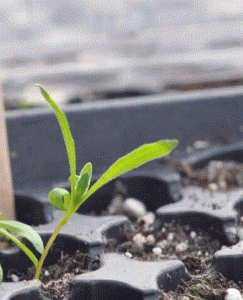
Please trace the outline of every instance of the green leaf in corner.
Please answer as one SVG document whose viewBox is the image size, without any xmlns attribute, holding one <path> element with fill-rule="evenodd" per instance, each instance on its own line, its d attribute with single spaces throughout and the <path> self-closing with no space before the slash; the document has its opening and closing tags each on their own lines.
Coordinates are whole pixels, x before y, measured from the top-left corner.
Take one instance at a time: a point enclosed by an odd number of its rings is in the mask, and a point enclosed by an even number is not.
<svg viewBox="0 0 243 300">
<path fill-rule="evenodd" d="M 0 229 L 8 231 L 9 233 L 15 237 L 19 238 L 23 238 L 29 241 L 39 253 L 42 253 L 44 248 L 42 240 L 38 233 L 31 227 L 30 226 L 17 221 L 2 221 L 1 219 L 0 224 Z"/>
<path fill-rule="evenodd" d="M 148 144 L 145 144 L 136 149 L 124 156 L 120 158 L 102 175 L 88 191 L 85 196 L 83 200 L 84 201 L 97 190 L 102 186 L 117 177 L 152 160 L 168 155 L 176 146 L 178 143 L 178 141 L 173 139 L 171 140 L 160 140 L 156 142 Z"/>
<path fill-rule="evenodd" d="M 69 206 L 70 200 L 70 194 L 67 190 L 60 188 L 55 188 L 49 193 L 48 197 L 50 202 L 56 207 L 61 210 L 67 210 Z"/>
</svg>

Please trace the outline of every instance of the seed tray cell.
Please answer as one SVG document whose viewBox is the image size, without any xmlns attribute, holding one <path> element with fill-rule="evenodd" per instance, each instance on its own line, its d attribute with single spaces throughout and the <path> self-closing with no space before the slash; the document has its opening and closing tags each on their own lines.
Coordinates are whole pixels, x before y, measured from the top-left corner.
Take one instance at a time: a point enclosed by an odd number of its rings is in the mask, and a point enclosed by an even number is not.
<svg viewBox="0 0 243 300">
<path fill-rule="evenodd" d="M 148 210 L 156 213 L 156 225 L 160 226 L 175 219 L 182 222 L 187 222 L 197 227 L 212 227 L 213 231 L 228 247 L 215 253 L 211 267 L 206 271 L 217 270 L 230 279 L 237 280 L 243 276 L 243 268 L 237 268 L 242 265 L 241 244 L 237 244 L 237 237 L 234 230 L 236 216 L 243 211 L 242 190 L 228 192 L 206 191 L 199 187 L 189 187 L 181 190 L 180 172 L 172 171 L 178 158 L 186 158 L 185 150 L 196 141 L 205 140 L 210 144 L 219 145 L 197 153 L 187 158 L 189 165 L 197 169 L 204 168 L 211 159 L 242 161 L 242 149 L 243 99 L 242 94 L 234 90 L 227 92 L 223 91 L 207 91 L 174 95 L 137 98 L 136 101 L 129 99 L 117 102 L 73 105 L 65 110 L 76 145 L 78 171 L 88 161 L 93 162 L 95 177 L 103 173 L 116 159 L 142 144 L 168 138 L 175 138 L 179 140 L 179 145 L 172 154 L 172 160 L 154 162 L 124 176 L 119 179 L 126 188 L 126 196 L 137 198 L 144 202 Z M 71 292 L 71 300 L 99 300 L 118 299 L 153 300 L 158 299 L 158 289 L 172 290 L 183 280 L 189 280 L 193 275 L 189 274 L 181 260 L 141 261 L 129 258 L 117 253 L 104 253 L 103 239 L 108 238 L 116 238 L 120 240 L 124 239 L 124 231 L 130 223 L 126 216 L 102 216 L 115 194 L 115 182 L 111 182 L 85 203 L 62 230 L 46 262 L 48 264 L 55 260 L 55 247 L 61 247 L 71 254 L 77 249 L 91 255 L 100 255 L 101 267 L 95 271 L 75 276 Z M 48 192 L 54 186 L 66 185 L 69 169 L 62 137 L 54 115 L 48 109 L 7 113 L 6 117 L 14 187 L 16 195 L 16 211 L 18 220 L 34 226 L 46 242 L 61 214 L 51 206 L 47 200 Z M 36 281 L 11 283 L 3 282 L 0 286 L 0 300 L 49 300 L 40 294 Z M 20 269 L 30 267 L 30 262 L 18 248 L 0 250 L 0 261 L 5 272 L 13 265 Z M 191 207 L 196 198 L 203 205 Z M 221 145 L 227 141 L 229 146 Z"/>
</svg>

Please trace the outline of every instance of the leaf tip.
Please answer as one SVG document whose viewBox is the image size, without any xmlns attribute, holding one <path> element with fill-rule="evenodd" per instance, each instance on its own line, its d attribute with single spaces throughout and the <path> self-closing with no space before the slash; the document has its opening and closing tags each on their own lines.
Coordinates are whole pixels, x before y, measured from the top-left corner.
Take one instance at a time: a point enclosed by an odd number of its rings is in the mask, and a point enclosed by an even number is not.
<svg viewBox="0 0 243 300">
<path fill-rule="evenodd" d="M 172 147 L 175 148 L 179 143 L 180 142 L 176 139 L 172 139 L 171 142 Z"/>
<path fill-rule="evenodd" d="M 35 86 L 40 89 L 43 89 L 41 85 L 38 83 L 36 83 Z"/>
<path fill-rule="evenodd" d="M 36 83 L 35 85 L 38 89 L 39 88 L 40 91 L 44 98 L 46 98 L 46 94 L 47 96 L 48 94 L 46 91 L 40 84 Z"/>
<path fill-rule="evenodd" d="M 88 169 L 92 171 L 92 164 L 93 163 L 89 162 L 86 164 Z"/>
</svg>

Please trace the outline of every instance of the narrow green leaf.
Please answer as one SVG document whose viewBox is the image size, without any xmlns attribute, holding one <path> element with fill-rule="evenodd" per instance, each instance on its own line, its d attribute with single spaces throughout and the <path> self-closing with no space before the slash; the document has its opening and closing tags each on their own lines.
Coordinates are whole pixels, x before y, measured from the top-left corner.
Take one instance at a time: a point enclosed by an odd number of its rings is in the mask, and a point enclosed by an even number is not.
<svg viewBox="0 0 243 300">
<path fill-rule="evenodd" d="M 0 229 L 6 229 L 9 233 L 18 238 L 24 238 L 28 240 L 34 247 L 39 253 L 42 253 L 44 248 L 42 240 L 39 234 L 33 229 L 30 226 L 17 221 L 2 221 L 1 219 L 0 224 Z"/>
<path fill-rule="evenodd" d="M 1 264 L 0 266 L 0 282 L 2 282 L 3 278 L 3 270 Z"/>
<path fill-rule="evenodd" d="M 105 184 L 117 177 L 152 160 L 168 155 L 176 146 L 178 144 L 177 140 L 160 140 L 154 143 L 145 144 L 136 149 L 124 156 L 120 158 L 102 175 L 88 191 L 85 195 L 83 201 L 84 201 L 98 189 Z"/>
<path fill-rule="evenodd" d="M 80 205 L 81 205 L 82 201 L 82 197 L 86 192 L 88 188 L 89 184 L 90 178 L 88 173 L 83 173 L 78 183 L 76 188 L 76 192 L 74 197 L 73 199 L 73 203 L 72 207 L 73 211 L 77 210 Z"/>
<path fill-rule="evenodd" d="M 79 209 L 78 208 L 82 203 L 82 197 L 86 192 L 88 189 L 89 188 L 92 176 L 92 165 L 89 161 L 89 163 L 86 163 L 80 173 L 80 177 L 76 185 L 75 198 L 74 196 L 73 205 L 73 209 L 75 210 Z"/>
<path fill-rule="evenodd" d="M 66 210 L 68 209 L 68 205 L 70 200 L 70 194 L 67 190 L 60 188 L 55 188 L 49 193 L 48 197 L 50 202 L 56 207 L 61 210 Z"/>
<path fill-rule="evenodd" d="M 74 142 L 69 126 L 67 119 L 65 115 L 58 106 L 44 89 L 44 88 L 39 85 L 37 85 L 39 88 L 43 97 L 46 100 L 53 110 L 56 116 L 60 126 L 64 140 L 67 152 L 69 162 L 71 178 L 71 189 L 75 190 L 74 189 L 76 172 L 76 162 L 75 147 Z"/>
<path fill-rule="evenodd" d="M 89 162 L 85 164 L 80 173 L 80 177 L 83 173 L 88 173 L 91 181 L 92 173 L 92 164 L 93 163 Z"/>
</svg>

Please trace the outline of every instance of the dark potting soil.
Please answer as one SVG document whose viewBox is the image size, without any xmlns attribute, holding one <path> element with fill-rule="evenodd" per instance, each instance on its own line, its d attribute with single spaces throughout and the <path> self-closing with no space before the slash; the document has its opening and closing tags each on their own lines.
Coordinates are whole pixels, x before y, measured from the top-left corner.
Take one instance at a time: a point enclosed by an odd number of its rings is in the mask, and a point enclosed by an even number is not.
<svg viewBox="0 0 243 300">
<path fill-rule="evenodd" d="M 196 277 L 192 278 L 190 281 L 184 282 L 178 286 L 176 290 L 169 292 L 165 293 L 162 291 L 159 292 L 159 299 L 164 300 L 225 300 L 226 292 L 227 288 L 234 288 L 238 290 L 242 293 L 243 291 L 243 285 L 240 286 L 235 283 L 231 281 L 228 281 L 225 277 L 220 274 L 216 272 L 211 272 L 211 273 Z"/>
<path fill-rule="evenodd" d="M 243 292 L 243 287 L 225 279 L 222 275 L 212 272 L 208 274 L 205 272 L 210 265 L 213 254 L 223 246 L 219 241 L 211 236 L 209 232 L 201 229 L 195 229 L 188 225 L 181 225 L 174 222 L 166 224 L 159 228 L 153 228 L 154 223 L 148 227 L 139 219 L 132 222 L 130 227 L 125 230 L 125 239 L 121 242 L 114 239 L 108 239 L 104 242 L 105 252 L 117 252 L 127 256 L 133 259 L 149 260 L 178 259 L 182 260 L 190 274 L 195 275 L 190 281 L 184 282 L 178 286 L 176 290 L 166 293 L 159 291 L 159 297 L 163 300 L 188 300 L 201 299 L 223 300 L 228 288 L 234 287 Z M 56 264 L 46 267 L 42 270 L 40 279 L 41 281 L 40 289 L 42 294 L 51 299 L 56 299 L 65 300 L 69 299 L 72 286 L 72 280 L 75 275 L 98 269 L 100 265 L 99 257 L 91 257 L 78 251 L 73 255 L 69 255 L 60 250 L 60 257 Z M 28 280 L 33 278 L 34 268 L 29 268 L 28 274 L 24 275 L 19 274 L 14 270 L 6 276 L 11 279 L 13 274 L 20 276 L 19 280 Z M 162 253 L 157 252 L 159 247 Z"/>
<path fill-rule="evenodd" d="M 60 257 L 56 263 L 49 266 L 45 266 L 42 270 L 40 276 L 41 285 L 40 286 L 40 290 L 43 295 L 51 299 L 63 299 L 67 300 L 72 286 L 72 280 L 74 277 L 76 275 L 96 270 L 100 267 L 100 260 L 99 256 L 92 257 L 86 254 L 76 251 L 75 255 L 70 255 L 60 250 L 58 255 Z M 13 275 L 18 277 L 19 280 L 29 280 L 33 279 L 35 270 L 34 267 L 29 267 L 26 274 L 23 274 L 13 269 L 9 271 L 6 277 L 6 281 L 12 281 Z"/>
<path fill-rule="evenodd" d="M 107 240 L 105 246 L 106 252 L 117 252 L 127 256 L 133 259 L 151 260 L 176 259 L 180 259 L 185 265 L 190 274 L 194 275 L 191 280 L 181 283 L 176 290 L 165 293 L 162 291 L 159 292 L 159 299 L 166 300 L 224 300 L 227 288 L 236 288 L 243 294 L 243 284 L 239 285 L 226 279 L 220 274 L 216 272 L 207 273 L 206 271 L 209 267 L 212 261 L 213 254 L 223 247 L 222 243 L 218 240 L 212 237 L 210 233 L 201 229 L 194 229 L 189 225 L 181 225 L 174 222 L 168 224 L 164 224 L 162 228 L 155 230 L 147 230 L 140 221 L 133 223 L 131 228 L 126 231 L 126 237 L 124 241 L 120 243 L 113 239 Z M 159 247 L 163 251 L 160 253 L 155 249 Z M 137 236 L 139 236 L 141 243 L 137 242 Z"/>
<path fill-rule="evenodd" d="M 210 265 L 213 255 L 217 250 L 221 249 L 222 245 L 220 241 L 211 237 L 205 230 L 199 229 L 192 229 L 190 225 L 181 225 L 174 222 L 168 224 L 164 224 L 162 228 L 155 230 L 150 229 L 149 232 L 140 221 L 132 224 L 131 228 L 127 229 L 125 233 L 126 235 L 125 240 L 121 243 L 114 239 L 110 239 L 105 242 L 105 248 L 107 252 L 115 252 L 122 253 L 131 258 L 146 260 L 163 260 L 178 259 L 182 260 L 191 274 L 196 275 L 201 274 Z"/>
<path fill-rule="evenodd" d="M 210 161 L 208 165 L 202 169 L 194 170 L 187 162 L 183 161 L 177 163 L 175 167 L 179 171 L 182 176 L 183 182 L 185 186 L 191 185 L 195 185 L 210 189 L 211 190 L 221 190 L 226 191 L 241 187 L 243 186 L 243 164 L 232 161 Z"/>
<path fill-rule="evenodd" d="M 202 229 L 196 229 L 187 224 L 178 224 L 174 222 L 164 224 L 159 228 L 155 228 L 154 222 L 148 226 L 139 218 L 131 218 L 131 226 L 124 231 L 125 236 L 122 242 L 115 239 L 104 239 L 104 247 L 106 252 L 118 252 L 132 259 L 149 260 L 163 260 L 180 259 L 185 265 L 190 274 L 194 275 L 190 281 L 184 282 L 178 286 L 176 290 L 166 293 L 160 290 L 160 299 L 165 300 L 192 300 L 196 299 L 223 300 L 226 294 L 226 290 L 232 287 L 237 289 L 243 294 L 243 285 L 239 285 L 226 279 L 220 274 L 216 272 L 205 272 L 209 267 L 212 261 L 213 254 L 223 247 L 220 241 L 213 237 L 212 233 Z M 72 285 L 72 280 L 75 275 L 98 269 L 100 265 L 99 257 L 93 258 L 85 254 L 78 252 L 73 256 L 66 254 L 61 251 L 59 261 L 55 264 L 43 269 L 40 278 L 42 282 L 41 287 L 41 292 L 50 299 L 68 299 Z M 184 185 L 195 185 L 212 190 L 221 190 L 226 191 L 243 186 L 243 166 L 237 163 L 231 162 L 211 162 L 208 166 L 200 170 L 193 170 L 189 165 L 185 164 L 177 165 L 177 168 L 183 176 Z M 13 270 L 7 274 L 7 279 L 11 282 L 13 274 L 19 276 L 19 280 L 28 280 L 33 278 L 34 268 L 30 268 L 27 275 L 22 275 Z M 103 214 L 107 215 L 108 211 Z"/>
</svg>

